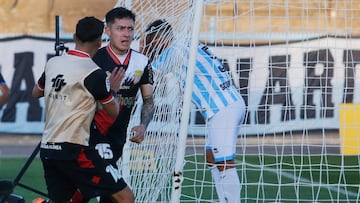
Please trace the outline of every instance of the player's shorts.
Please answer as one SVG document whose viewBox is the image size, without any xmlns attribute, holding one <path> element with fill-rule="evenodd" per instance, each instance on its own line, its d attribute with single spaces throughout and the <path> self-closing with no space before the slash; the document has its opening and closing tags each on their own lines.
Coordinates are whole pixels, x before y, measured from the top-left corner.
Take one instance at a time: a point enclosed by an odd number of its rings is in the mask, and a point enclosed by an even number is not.
<svg viewBox="0 0 360 203">
<path fill-rule="evenodd" d="M 108 162 L 114 165 L 114 166 L 117 165 L 117 161 L 121 158 L 123 150 L 123 145 L 114 145 L 114 143 L 110 139 L 108 135 L 104 135 L 99 132 L 99 131 L 95 129 L 91 129 L 91 134 L 89 142 L 89 144 L 95 148 L 98 152 L 100 156 Z M 121 136 L 121 133 L 119 133 L 119 136 Z"/>
<path fill-rule="evenodd" d="M 111 165 L 99 156 L 96 150 L 92 149 L 87 149 L 80 152 L 77 160 L 64 160 L 42 159 L 49 198 L 54 201 L 63 202 L 69 201 L 78 188 L 86 200 L 100 195 L 109 196 L 127 187 L 127 185 L 119 173 L 116 167 Z"/>
<path fill-rule="evenodd" d="M 232 104 L 225 108 L 221 110 L 208 120 L 207 125 L 207 133 L 208 135 L 206 141 L 206 150 L 212 150 L 214 157 L 215 162 L 222 162 L 228 160 L 234 159 L 236 154 L 236 150 L 237 136 L 238 138 L 240 128 L 244 120 L 245 114 L 245 104 L 243 100 L 239 100 L 238 102 Z"/>
</svg>

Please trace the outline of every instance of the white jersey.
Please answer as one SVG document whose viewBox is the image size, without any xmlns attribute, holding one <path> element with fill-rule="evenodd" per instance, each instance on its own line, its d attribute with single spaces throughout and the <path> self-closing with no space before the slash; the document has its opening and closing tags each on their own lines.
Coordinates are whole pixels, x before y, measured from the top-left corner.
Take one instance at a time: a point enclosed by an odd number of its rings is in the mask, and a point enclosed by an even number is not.
<svg viewBox="0 0 360 203">
<path fill-rule="evenodd" d="M 242 98 L 240 94 L 237 90 L 228 71 L 224 67 L 220 60 L 208 49 L 208 47 L 200 43 L 197 49 L 198 54 L 197 54 L 195 71 L 194 78 L 194 85 L 192 95 L 192 102 L 200 109 L 203 116 L 206 120 L 210 118 L 217 113 L 222 109 L 237 101 L 242 100 Z M 173 46 L 165 50 L 164 53 L 151 63 L 155 71 L 157 69 L 160 67 L 163 69 L 167 65 L 161 64 L 165 62 L 167 57 L 172 57 L 172 53 L 176 51 L 175 49 L 180 47 Z"/>
</svg>

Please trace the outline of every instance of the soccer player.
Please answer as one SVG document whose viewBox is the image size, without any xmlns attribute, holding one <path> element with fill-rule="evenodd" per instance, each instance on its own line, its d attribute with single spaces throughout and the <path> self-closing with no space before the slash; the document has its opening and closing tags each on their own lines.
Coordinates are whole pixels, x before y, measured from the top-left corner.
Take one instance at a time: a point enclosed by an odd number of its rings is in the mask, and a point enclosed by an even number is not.
<svg viewBox="0 0 360 203">
<path fill-rule="evenodd" d="M 100 133 L 104 133 L 111 138 L 110 139 L 113 148 L 121 152 L 126 136 L 127 127 L 129 122 L 131 111 L 134 105 L 139 88 L 140 89 L 143 102 L 140 125 L 134 127 L 130 130 L 135 134 L 131 139 L 131 141 L 138 143 L 142 142 L 144 138 L 144 133 L 150 121 L 151 121 L 154 109 L 153 98 L 153 73 L 147 57 L 144 55 L 130 48 L 130 46 L 134 37 L 135 15 L 132 11 L 122 7 L 116 7 L 108 12 L 105 17 L 106 21 L 105 33 L 109 36 L 110 40 L 108 45 L 98 50 L 93 59 L 103 70 L 111 72 L 114 68 L 119 67 L 125 69 L 125 77 L 124 81 L 121 85 L 119 91 L 115 93 L 119 99 L 120 107 L 120 112 L 114 124 L 107 129 L 107 126 L 102 128 L 103 123 L 107 121 L 106 116 L 96 116 L 98 127 L 100 129 L 106 129 Z"/>
<path fill-rule="evenodd" d="M 8 98 L 9 92 L 8 86 L 7 85 L 1 73 L 0 74 L 0 110 L 3 104 L 4 105 L 6 102 Z"/>
<path fill-rule="evenodd" d="M 76 26 L 76 31 L 73 37 L 75 42 L 75 49 L 69 50 L 67 54 L 51 58 L 46 64 L 44 72 L 33 89 L 33 96 L 37 98 L 44 97 L 46 116 L 44 133 L 41 140 L 40 155 L 43 165 L 48 194 L 52 202 L 69 202 L 76 190 L 81 191 L 85 198 L 91 198 L 100 195 L 110 196 L 114 202 L 121 202 L 134 203 L 134 196 L 131 190 L 117 171 L 116 165 L 112 165 L 100 156 L 97 149 L 89 144 L 91 123 L 97 107 L 97 102 L 101 104 L 101 108 L 112 118 L 116 118 L 119 111 L 118 104 L 111 93 L 110 87 L 119 87 L 125 73 L 121 68 L 116 68 L 109 76 L 92 61 L 91 57 L 98 50 L 102 43 L 101 37 L 104 30 L 104 23 L 93 17 L 86 17 L 79 20 Z"/>
<path fill-rule="evenodd" d="M 230 75 L 223 65 L 205 45 L 200 43 L 197 49 L 197 55 L 192 96 L 192 100 L 198 107 L 207 123 L 207 132 L 205 152 L 207 162 L 213 178 L 220 203 L 236 203 L 240 202 L 240 181 L 235 167 L 236 143 L 239 129 L 244 120 L 245 114 L 245 104 L 243 99 L 232 82 Z M 174 35 L 173 30 L 170 24 L 164 20 L 156 20 L 148 26 L 140 42 L 140 51 L 148 55 L 151 60 L 154 71 L 166 71 L 167 65 L 162 65 L 168 57 L 172 57 L 172 52 L 180 50 L 183 45 L 177 46 L 174 43 Z"/>
<path fill-rule="evenodd" d="M 131 112 L 136 100 L 137 93 L 140 90 L 143 101 L 140 124 L 130 129 L 133 135 L 129 140 L 136 143 L 141 143 L 144 139 L 145 131 L 152 118 L 154 110 L 153 95 L 153 75 L 151 67 L 149 63 L 148 57 L 130 48 L 130 46 L 134 37 L 135 15 L 132 11 L 122 7 L 116 7 L 107 12 L 105 19 L 106 21 L 105 32 L 110 39 L 109 44 L 99 49 L 93 59 L 98 66 L 107 72 L 111 72 L 117 68 L 121 68 L 125 70 L 125 77 L 118 90 L 115 94 L 119 101 L 119 114 L 116 119 L 109 117 L 106 112 L 101 110 L 96 113 L 94 118 L 95 124 L 91 129 L 92 139 L 90 143 L 99 149 L 104 149 L 103 158 L 115 165 L 117 160 L 121 157 L 126 138 L 127 130 L 130 119 Z M 101 196 L 100 202 L 112 202 L 107 197 Z M 107 149 L 111 149 L 112 153 L 107 153 Z M 81 194 L 74 194 L 77 196 L 81 196 Z"/>
</svg>

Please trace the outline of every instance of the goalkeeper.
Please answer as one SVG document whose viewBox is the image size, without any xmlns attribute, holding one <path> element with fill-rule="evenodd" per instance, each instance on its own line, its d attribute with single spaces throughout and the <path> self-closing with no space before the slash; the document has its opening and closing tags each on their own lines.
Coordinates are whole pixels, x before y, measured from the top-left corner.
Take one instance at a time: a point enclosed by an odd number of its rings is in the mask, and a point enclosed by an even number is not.
<svg viewBox="0 0 360 203">
<path fill-rule="evenodd" d="M 192 94 L 192 100 L 202 112 L 201 112 L 207 123 L 207 129 L 208 135 L 206 139 L 206 159 L 214 181 L 220 203 L 227 202 L 236 203 L 240 202 L 240 181 L 235 166 L 236 145 L 239 129 L 243 122 L 246 109 L 244 101 L 234 85 L 228 72 L 220 61 L 213 54 L 208 47 L 200 43 L 197 49 L 197 57 L 194 80 L 194 86 Z M 179 52 L 184 43 L 176 43 L 172 27 L 169 23 L 164 20 L 156 20 L 149 25 L 146 30 L 140 41 L 140 51 L 150 58 L 154 72 L 159 71 L 166 71 L 169 67 L 166 63 L 171 57 L 174 52 Z M 185 45 L 183 52 L 187 55 L 189 47 Z"/>
</svg>

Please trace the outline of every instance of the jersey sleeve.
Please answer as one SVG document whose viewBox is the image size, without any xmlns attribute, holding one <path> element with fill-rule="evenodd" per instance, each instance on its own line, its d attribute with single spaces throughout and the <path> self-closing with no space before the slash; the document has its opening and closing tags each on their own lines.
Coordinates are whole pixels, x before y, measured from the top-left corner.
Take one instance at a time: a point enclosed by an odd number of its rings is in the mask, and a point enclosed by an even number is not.
<svg viewBox="0 0 360 203">
<path fill-rule="evenodd" d="M 44 91 L 45 83 L 45 73 L 44 71 L 40 77 L 37 82 L 37 86 L 40 90 Z"/>
<path fill-rule="evenodd" d="M 145 67 L 144 72 L 140 80 L 139 84 L 150 84 L 152 85 L 154 83 L 153 78 L 153 73 L 152 66 L 150 63 Z"/>
<path fill-rule="evenodd" d="M 99 49 L 94 55 L 92 58 L 92 59 L 98 66 L 102 68 L 102 67 L 101 60 L 102 62 L 101 58 L 101 54 Z"/>
<path fill-rule="evenodd" d="M 105 72 L 100 69 L 98 69 L 93 72 L 85 78 L 84 83 L 85 86 L 92 95 L 93 95 L 95 99 L 99 101 L 100 103 L 105 104 L 113 100 L 114 99 L 112 93 L 111 95 L 110 86 L 110 82 Z"/>
</svg>

